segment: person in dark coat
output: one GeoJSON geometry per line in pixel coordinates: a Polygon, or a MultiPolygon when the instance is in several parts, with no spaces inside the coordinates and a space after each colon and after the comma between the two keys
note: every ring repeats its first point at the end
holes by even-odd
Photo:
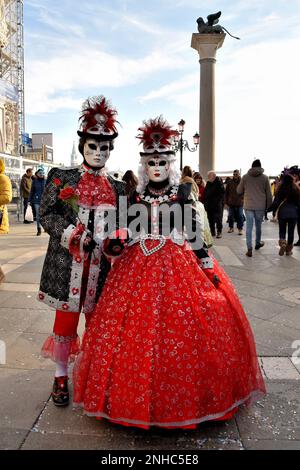
{"type": "Polygon", "coordinates": [[[233,177],[229,179],[226,185],[225,194],[225,203],[228,207],[228,216],[229,228],[228,233],[234,232],[234,223],[236,220],[239,235],[242,235],[243,223],[243,196],[238,194],[237,193],[237,187],[241,180],[240,174],[238,170],[234,170],[233,177]]]}
{"type": "Polygon", "coordinates": [[[293,179],[292,175],[286,173],[283,177],[273,202],[269,210],[273,212],[273,216],[277,215],[279,226],[279,244],[280,248],[279,253],[281,257],[284,253],[288,256],[292,254],[294,238],[294,233],[298,218],[298,214],[300,209],[300,191],[293,179]],[[286,240],[286,231],[288,232],[287,242],[286,240]]]}
{"type": "Polygon", "coordinates": [[[222,233],[223,223],[222,225],[224,202],[224,186],[222,180],[218,177],[214,171],[209,171],[205,188],[204,195],[204,204],[207,214],[209,222],[211,232],[212,236],[216,236],[217,238],[222,238],[222,233]],[[217,228],[217,237],[216,235],[216,227],[217,228]]]}
{"type": "Polygon", "coordinates": [[[45,182],[46,184],[45,178],[44,169],[40,167],[36,173],[36,178],[32,182],[31,189],[28,201],[35,210],[36,217],[37,231],[37,236],[41,236],[40,210],[41,199],[45,188],[45,182]]]}
{"type": "Polygon", "coordinates": [[[128,197],[130,200],[130,198],[136,189],[138,184],[138,179],[137,177],[132,170],[127,170],[123,176],[121,180],[125,182],[125,193],[128,197]]]}
{"type": "Polygon", "coordinates": [[[21,197],[23,198],[24,218],[24,223],[30,223],[25,220],[25,216],[28,204],[32,183],[32,176],[33,172],[32,168],[28,168],[25,173],[22,177],[20,187],[21,197]]]}

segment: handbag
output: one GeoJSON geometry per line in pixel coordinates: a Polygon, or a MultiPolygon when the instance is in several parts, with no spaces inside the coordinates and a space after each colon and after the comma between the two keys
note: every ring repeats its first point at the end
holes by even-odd
{"type": "Polygon", "coordinates": [[[280,204],[277,209],[274,215],[274,216],[273,220],[276,221],[278,221],[278,218],[279,210],[283,204],[287,201],[286,197],[280,204]]]}
{"type": "Polygon", "coordinates": [[[25,217],[25,221],[29,222],[33,222],[34,218],[33,217],[33,213],[31,205],[28,205],[26,210],[25,217]]]}

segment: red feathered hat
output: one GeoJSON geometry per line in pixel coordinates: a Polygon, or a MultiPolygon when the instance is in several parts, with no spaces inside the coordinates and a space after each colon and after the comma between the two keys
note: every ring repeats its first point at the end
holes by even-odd
{"type": "Polygon", "coordinates": [[[142,157],[150,156],[154,154],[175,155],[174,150],[171,150],[172,144],[172,138],[176,133],[176,131],[171,129],[171,127],[167,121],[161,116],[151,119],[147,121],[143,121],[143,126],[138,129],[141,133],[137,137],[143,145],[144,152],[139,152],[142,157]]]}
{"type": "Polygon", "coordinates": [[[117,111],[113,108],[108,100],[104,96],[100,95],[101,96],[94,96],[89,98],[83,103],[82,110],[82,114],[79,119],[81,122],[81,129],[77,132],[80,137],[88,137],[101,141],[114,140],[118,135],[116,127],[117,122],[116,119],[117,111]]]}

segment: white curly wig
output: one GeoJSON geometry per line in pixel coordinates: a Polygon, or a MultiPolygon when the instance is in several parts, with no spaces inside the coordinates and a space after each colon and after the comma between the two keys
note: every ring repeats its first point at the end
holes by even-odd
{"type": "MultiPolygon", "coordinates": [[[[138,171],[138,180],[137,193],[143,193],[146,187],[149,182],[149,178],[147,174],[146,166],[148,161],[153,158],[153,155],[150,155],[146,157],[141,157],[139,164],[138,171]]],[[[181,175],[174,155],[174,157],[167,156],[166,160],[170,163],[169,178],[168,176],[170,185],[178,185],[180,180],[181,175]]],[[[163,156],[160,157],[164,158],[163,156]]]]}

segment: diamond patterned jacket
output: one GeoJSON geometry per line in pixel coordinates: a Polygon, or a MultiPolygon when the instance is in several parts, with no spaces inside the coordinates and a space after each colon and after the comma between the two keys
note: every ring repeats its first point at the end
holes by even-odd
{"type": "Polygon", "coordinates": [[[118,226],[118,206],[119,196],[124,195],[124,188],[125,184],[105,174],[107,179],[105,187],[109,187],[117,206],[108,207],[104,203],[92,208],[80,206],[78,216],[69,204],[67,204],[59,198],[60,190],[67,185],[76,190],[87,169],[82,165],[71,169],[53,168],[49,173],[40,206],[40,217],[42,226],[50,236],[49,243],[43,267],[38,296],[39,300],[56,309],[74,312],[81,311],[81,302],[83,313],[91,312],[100,295],[110,268],[110,263],[101,252],[102,239],[97,236],[97,228],[108,210],[116,211],[118,226]],[[70,254],[68,249],[70,237],[79,221],[87,227],[92,227],[92,233],[95,246],[87,268],[84,258],[84,251],[75,257],[70,254]],[[83,302],[80,298],[83,278],[87,279],[86,293],[83,302]]]}

